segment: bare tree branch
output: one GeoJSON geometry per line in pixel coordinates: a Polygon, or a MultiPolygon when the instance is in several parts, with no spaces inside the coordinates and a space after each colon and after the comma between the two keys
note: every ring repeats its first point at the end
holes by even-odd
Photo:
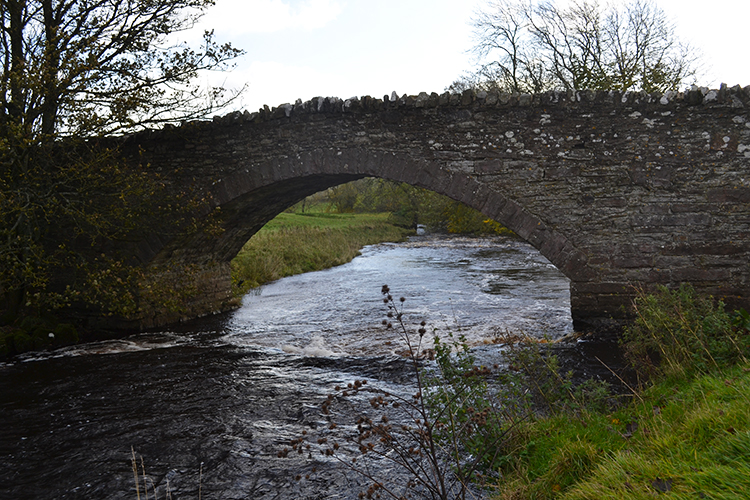
{"type": "Polygon", "coordinates": [[[673,90],[696,76],[697,52],[677,38],[674,24],[652,0],[632,0],[627,3],[601,5],[592,0],[578,0],[563,8],[551,2],[527,3],[522,0],[491,0],[473,19],[475,44],[473,50],[478,59],[478,69],[455,83],[452,88],[472,87],[486,89],[494,88],[512,92],[536,92],[553,89],[569,90],[598,89],[629,91],[645,90],[649,92],[673,90]]]}

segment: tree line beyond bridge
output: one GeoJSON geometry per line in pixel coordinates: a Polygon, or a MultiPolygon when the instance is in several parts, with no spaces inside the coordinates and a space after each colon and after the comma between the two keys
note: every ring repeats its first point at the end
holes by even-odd
{"type": "Polygon", "coordinates": [[[176,189],[194,189],[206,195],[222,230],[182,236],[148,235],[131,250],[134,258],[144,266],[189,264],[194,271],[188,279],[172,275],[176,288],[188,282],[198,292],[185,303],[186,312],[177,315],[154,309],[137,320],[140,328],[230,308],[233,303],[229,262],[249,238],[278,213],[307,196],[329,187],[364,177],[379,177],[426,188],[464,203],[505,225],[534,246],[570,279],[571,311],[576,329],[602,329],[622,323],[636,286],[674,285],[685,282],[734,306],[750,308],[750,86],[717,89],[699,89],[661,94],[602,92],[552,92],[535,95],[474,92],[348,99],[322,98],[227,116],[139,133],[122,139],[122,152],[158,171],[176,189]]]}

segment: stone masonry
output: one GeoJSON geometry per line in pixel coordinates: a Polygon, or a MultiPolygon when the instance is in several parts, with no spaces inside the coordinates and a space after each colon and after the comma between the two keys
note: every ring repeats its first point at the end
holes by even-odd
{"type": "MultiPolygon", "coordinates": [[[[200,233],[188,238],[146,237],[133,252],[141,263],[192,263],[204,270],[194,281],[204,293],[190,304],[190,317],[231,307],[229,262],[252,235],[279,212],[314,192],[348,181],[370,176],[405,182],[452,197],[501,222],[537,248],[571,280],[571,310],[576,329],[600,329],[620,325],[636,286],[675,285],[686,281],[732,305],[750,309],[750,86],[715,89],[700,88],[662,94],[603,92],[552,92],[538,95],[477,93],[353,98],[322,98],[248,112],[141,133],[123,139],[123,152],[160,173],[177,189],[198,189],[220,213],[223,232],[218,237],[200,233]]],[[[141,326],[151,326],[178,318],[157,314],[141,320],[141,326]]]]}

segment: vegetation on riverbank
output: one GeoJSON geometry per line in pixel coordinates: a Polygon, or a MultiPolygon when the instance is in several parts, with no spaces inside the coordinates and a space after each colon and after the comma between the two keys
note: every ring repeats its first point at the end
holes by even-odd
{"type": "Polygon", "coordinates": [[[414,232],[418,224],[426,226],[429,230],[457,234],[514,234],[510,230],[465,205],[433,192],[406,184],[372,178],[368,178],[340,185],[308,197],[270,221],[250,239],[232,262],[233,292],[238,296],[265,283],[287,276],[334,267],[348,262],[359,254],[362,247],[376,243],[401,241],[414,232]]]}
{"type": "Polygon", "coordinates": [[[337,266],[352,260],[364,246],[377,243],[401,241],[414,231],[390,224],[388,213],[372,214],[337,214],[321,212],[298,214],[285,212],[276,217],[250,239],[232,262],[232,280],[234,294],[241,295],[260,285],[283,277],[337,266]]]}
{"type": "Polygon", "coordinates": [[[376,178],[366,178],[337,186],[313,196],[299,203],[295,208],[304,211],[310,203],[324,203],[329,211],[340,213],[374,213],[389,212],[391,222],[397,225],[414,228],[418,225],[423,225],[431,231],[458,234],[513,234],[511,231],[492,219],[460,202],[434,192],[407,184],[376,178]]]}
{"type": "Polygon", "coordinates": [[[738,498],[750,489],[750,416],[747,410],[750,400],[750,367],[744,363],[717,372],[686,378],[661,381],[637,395],[632,403],[613,411],[592,411],[585,409],[576,414],[567,413],[536,419],[517,428],[507,464],[497,485],[497,499],[590,499],[653,498],[655,494],[670,492],[673,498],[738,498]]]}
{"type": "Polygon", "coordinates": [[[732,315],[708,298],[697,296],[690,287],[684,286],[671,292],[665,288],[652,295],[641,293],[635,302],[637,319],[624,333],[623,347],[639,379],[638,386],[626,401],[604,407],[588,404],[575,404],[540,417],[536,415],[515,426],[505,451],[506,462],[500,469],[500,477],[495,486],[497,499],[590,499],[651,498],[663,492],[675,498],[741,498],[750,488],[750,365],[750,326],[742,312],[732,315]]]}

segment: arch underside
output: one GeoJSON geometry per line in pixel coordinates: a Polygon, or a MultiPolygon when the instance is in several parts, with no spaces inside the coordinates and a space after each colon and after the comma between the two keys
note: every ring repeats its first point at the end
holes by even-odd
{"type": "MultiPolygon", "coordinates": [[[[300,156],[295,161],[275,160],[269,165],[239,170],[217,183],[213,193],[214,200],[221,213],[223,232],[217,237],[198,232],[186,240],[170,242],[154,256],[152,263],[165,262],[176,258],[184,262],[192,262],[229,272],[229,262],[249,239],[269,221],[288,207],[310,195],[333,186],[366,177],[375,177],[406,183],[433,191],[459,201],[508,227],[536,248],[574,283],[589,279],[593,274],[587,267],[585,258],[565,236],[547,226],[540,218],[524,209],[506,194],[490,188],[468,175],[452,171],[437,163],[398,153],[369,152],[358,149],[352,151],[322,150],[300,156]],[[258,172],[266,172],[265,176],[258,176],[258,172]]],[[[573,311],[574,320],[580,316],[573,311]]]]}
{"type": "MultiPolygon", "coordinates": [[[[508,195],[481,183],[469,175],[452,171],[433,161],[427,161],[401,153],[364,151],[358,148],[352,151],[342,150],[320,150],[300,157],[297,162],[275,161],[271,166],[243,170],[223,180],[213,194],[223,214],[225,232],[215,243],[215,258],[219,260],[231,260],[249,238],[267,222],[288,207],[314,193],[339,184],[366,177],[375,177],[409,184],[427,189],[461,202],[506,226],[536,248],[571,280],[582,280],[591,275],[584,255],[562,234],[548,226],[540,217],[527,211],[508,195]],[[265,185],[259,186],[252,173],[259,171],[274,172],[265,185]]],[[[200,242],[204,253],[208,242],[200,242]]]]}

